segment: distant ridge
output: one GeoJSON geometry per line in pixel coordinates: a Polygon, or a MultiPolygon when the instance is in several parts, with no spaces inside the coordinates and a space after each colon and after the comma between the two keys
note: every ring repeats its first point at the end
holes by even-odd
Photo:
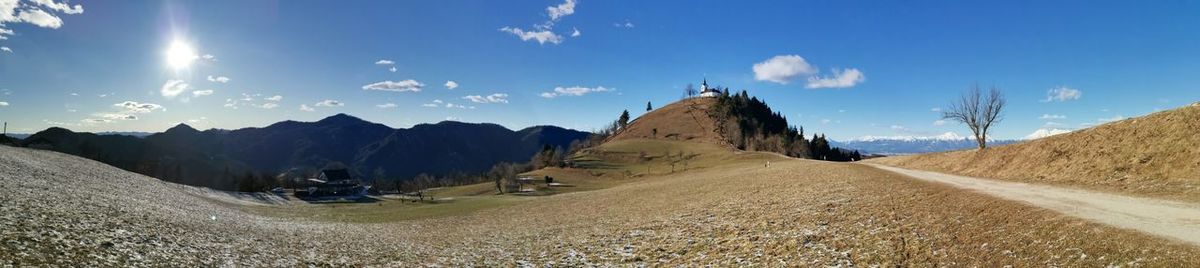
{"type": "MultiPolygon", "coordinates": [[[[975,141],[952,132],[947,132],[941,135],[931,136],[867,136],[841,141],[829,141],[836,146],[858,150],[863,153],[889,155],[903,155],[972,149],[977,146],[975,141]]],[[[1019,140],[989,140],[989,145],[995,146],[1020,142],[1019,140]]]]}
{"type": "Polygon", "coordinates": [[[345,163],[355,174],[372,177],[378,168],[388,178],[408,178],[424,173],[437,176],[458,172],[470,173],[481,172],[500,162],[525,162],[545,144],[566,148],[573,142],[588,137],[589,133],[550,126],[537,126],[515,131],[493,124],[445,121],[434,124],[421,124],[405,129],[395,129],[345,114],[338,114],[313,122],[281,121],[262,128],[254,127],[231,130],[212,129],[201,131],[185,124],[179,124],[163,132],[140,137],[121,135],[102,135],[74,132],[67,129],[55,127],[36,133],[19,142],[22,146],[52,150],[85,157],[134,172],[175,182],[224,189],[234,188],[231,177],[254,173],[276,174],[286,171],[318,169],[332,162],[345,163]]]}

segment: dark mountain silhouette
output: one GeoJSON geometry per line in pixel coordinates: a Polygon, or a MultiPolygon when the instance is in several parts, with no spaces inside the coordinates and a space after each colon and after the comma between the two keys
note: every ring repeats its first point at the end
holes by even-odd
{"type": "Polygon", "coordinates": [[[94,159],[117,167],[174,182],[224,189],[236,188],[235,178],[252,174],[276,174],[287,171],[318,169],[332,162],[344,163],[360,176],[371,175],[379,168],[387,178],[411,178],[418,174],[445,175],[453,172],[472,173],[482,172],[499,162],[525,162],[545,144],[566,148],[571,142],[586,138],[589,133],[549,126],[537,126],[515,131],[493,124],[481,124],[446,121],[435,124],[422,124],[406,129],[395,129],[344,114],[339,114],[314,122],[283,121],[265,127],[230,130],[213,129],[200,131],[184,124],[140,138],[126,135],[98,135],[90,133],[78,133],[55,127],[36,133],[21,141],[22,146],[52,150],[94,159]]]}

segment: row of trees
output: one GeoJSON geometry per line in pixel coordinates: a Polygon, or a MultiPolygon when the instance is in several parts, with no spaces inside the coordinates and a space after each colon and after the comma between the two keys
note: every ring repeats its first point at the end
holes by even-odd
{"type": "Polygon", "coordinates": [[[730,90],[726,88],[709,111],[711,116],[717,121],[717,130],[727,141],[738,149],[775,152],[793,157],[798,157],[834,161],[854,161],[862,159],[857,151],[853,151],[837,148],[831,148],[823,135],[819,136],[815,135],[811,141],[805,140],[803,128],[791,125],[787,121],[786,117],[774,111],[763,101],[751,96],[744,90],[737,94],[731,94],[730,90]]]}

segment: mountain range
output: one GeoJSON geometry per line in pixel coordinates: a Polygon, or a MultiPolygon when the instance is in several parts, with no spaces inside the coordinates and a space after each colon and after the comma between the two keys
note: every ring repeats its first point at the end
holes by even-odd
{"type": "MultiPolygon", "coordinates": [[[[961,136],[951,131],[943,134],[934,136],[867,136],[841,141],[830,140],[830,145],[857,150],[864,154],[897,155],[902,155],[949,151],[975,148],[977,145],[973,139],[961,136]]],[[[1009,144],[1018,142],[1022,140],[988,140],[988,146],[1009,144]]]]}
{"type": "Polygon", "coordinates": [[[234,130],[210,129],[202,132],[182,123],[163,132],[140,137],[129,135],[99,135],[91,133],[79,133],[55,127],[31,135],[20,142],[22,146],[45,149],[91,158],[120,168],[163,179],[192,185],[229,189],[235,187],[229,177],[245,174],[279,173],[293,171],[307,173],[335,162],[342,163],[354,173],[364,176],[374,176],[377,171],[389,178],[410,178],[422,173],[438,176],[456,173],[479,173],[500,162],[525,162],[545,145],[566,148],[573,142],[588,137],[590,133],[550,126],[536,126],[514,131],[495,124],[444,121],[436,124],[421,124],[405,129],[395,129],[344,114],[338,114],[315,122],[282,121],[262,128],[246,128],[234,130]]]}

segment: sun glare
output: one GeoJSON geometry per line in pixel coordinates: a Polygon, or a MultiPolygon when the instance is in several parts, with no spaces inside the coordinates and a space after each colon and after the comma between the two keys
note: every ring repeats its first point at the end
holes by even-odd
{"type": "Polygon", "coordinates": [[[168,65],[175,70],[187,69],[193,61],[199,58],[194,49],[188,43],[178,40],[172,42],[170,46],[166,51],[166,60],[168,65]]]}

